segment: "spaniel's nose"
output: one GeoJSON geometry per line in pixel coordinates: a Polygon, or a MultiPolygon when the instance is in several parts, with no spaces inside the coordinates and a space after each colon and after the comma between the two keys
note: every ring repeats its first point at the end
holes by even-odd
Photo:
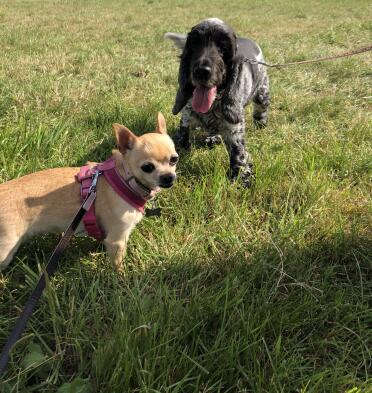
{"type": "Polygon", "coordinates": [[[199,67],[195,68],[194,73],[195,78],[202,80],[207,80],[211,75],[211,67],[210,67],[206,65],[201,65],[203,66],[197,66],[199,67]]]}

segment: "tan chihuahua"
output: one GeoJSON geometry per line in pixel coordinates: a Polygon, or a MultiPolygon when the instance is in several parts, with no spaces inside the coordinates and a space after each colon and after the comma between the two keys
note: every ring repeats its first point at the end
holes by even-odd
{"type": "MultiPolygon", "coordinates": [[[[31,174],[0,184],[0,271],[8,265],[22,242],[35,234],[56,231],[61,232],[66,228],[81,205],[80,184],[74,177],[80,169],[71,167],[50,169],[31,174]]],[[[113,151],[112,161],[116,167],[117,174],[124,186],[129,187],[134,194],[145,201],[152,198],[160,189],[171,187],[176,177],[175,171],[178,158],[173,141],[167,134],[164,116],[158,112],[156,131],[136,137],[130,130],[119,124],[113,124],[118,150],[113,151]]],[[[121,197],[110,184],[105,176],[99,176],[97,186],[97,195],[94,206],[97,223],[104,236],[104,242],[109,256],[118,272],[123,269],[123,258],[130,233],[143,216],[143,211],[121,197]]],[[[77,233],[85,230],[83,222],[78,226],[77,233]]]]}

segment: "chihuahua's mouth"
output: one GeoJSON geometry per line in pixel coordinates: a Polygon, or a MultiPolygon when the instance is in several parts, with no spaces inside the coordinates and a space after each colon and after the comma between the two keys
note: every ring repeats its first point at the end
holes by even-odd
{"type": "Polygon", "coordinates": [[[155,189],[151,189],[150,193],[149,194],[150,198],[154,198],[160,190],[160,187],[156,187],[155,189]]]}
{"type": "Polygon", "coordinates": [[[169,184],[160,184],[159,187],[162,188],[167,188],[165,189],[170,188],[173,186],[173,183],[169,184]]]}
{"type": "Polygon", "coordinates": [[[216,97],[217,93],[217,86],[208,87],[199,85],[199,86],[195,87],[193,94],[192,101],[192,106],[195,111],[199,113],[205,113],[209,111],[216,97]]]}
{"type": "Polygon", "coordinates": [[[158,187],[152,188],[142,183],[137,177],[133,176],[127,180],[134,179],[137,186],[141,188],[150,198],[150,199],[154,197],[160,191],[160,187],[158,187]]]}

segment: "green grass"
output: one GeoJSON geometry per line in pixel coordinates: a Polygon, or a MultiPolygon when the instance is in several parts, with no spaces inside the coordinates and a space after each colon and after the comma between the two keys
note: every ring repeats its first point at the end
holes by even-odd
{"type": "MultiPolygon", "coordinates": [[[[144,219],[131,236],[124,279],[115,276],[101,245],[88,238],[75,239],[28,325],[23,338],[14,349],[5,379],[0,384],[0,392],[118,392],[241,392],[364,393],[372,391],[371,230],[371,54],[366,54],[352,58],[270,72],[272,100],[269,125],[265,130],[255,131],[248,120],[247,142],[255,163],[257,179],[253,189],[246,191],[228,182],[225,176],[228,160],[224,146],[213,150],[195,149],[181,156],[178,185],[158,198],[164,212],[160,219],[144,219]]],[[[176,131],[179,119],[171,114],[177,79],[177,52],[162,36],[167,31],[185,32],[204,17],[217,16],[229,22],[239,34],[255,38],[263,47],[268,62],[284,62],[336,54],[371,43],[370,5],[368,1],[210,1],[123,1],[0,1],[0,182],[48,167],[70,166],[107,157],[113,146],[111,123],[121,122],[138,133],[152,130],[158,109],[165,113],[170,134],[176,131]]],[[[3,344],[58,238],[51,235],[34,239],[22,246],[11,266],[0,275],[0,345],[3,344]]]]}

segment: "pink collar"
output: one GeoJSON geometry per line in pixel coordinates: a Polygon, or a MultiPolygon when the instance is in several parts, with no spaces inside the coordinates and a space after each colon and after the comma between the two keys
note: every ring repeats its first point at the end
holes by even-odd
{"type": "MultiPolygon", "coordinates": [[[[76,178],[81,184],[81,198],[84,200],[88,192],[93,179],[93,175],[98,171],[103,174],[106,180],[117,194],[123,199],[143,214],[146,202],[154,196],[154,192],[148,189],[137,181],[133,176],[129,177],[126,181],[120,174],[116,166],[116,162],[114,157],[111,158],[102,163],[98,164],[94,167],[87,165],[81,167],[79,172],[76,176],[76,178]]],[[[88,235],[92,236],[98,240],[104,239],[104,235],[97,222],[94,206],[94,203],[84,217],[83,220],[88,235]]]]}

